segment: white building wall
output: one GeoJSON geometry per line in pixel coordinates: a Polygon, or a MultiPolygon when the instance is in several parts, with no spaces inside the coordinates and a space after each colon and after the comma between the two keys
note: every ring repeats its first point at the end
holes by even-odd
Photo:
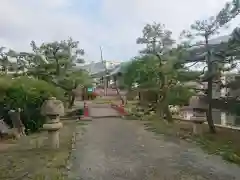
{"type": "MultiPolygon", "coordinates": [[[[226,126],[233,126],[235,125],[236,115],[225,112],[221,112],[221,125],[226,126]]],[[[221,97],[231,96],[235,97],[234,96],[238,95],[240,91],[238,90],[233,90],[235,91],[228,89],[230,88],[222,88],[221,91],[221,97]]],[[[235,80],[236,76],[236,74],[228,73],[226,74],[225,72],[224,76],[221,77],[221,82],[222,80],[223,85],[225,85],[230,82],[234,80],[235,80]]]]}

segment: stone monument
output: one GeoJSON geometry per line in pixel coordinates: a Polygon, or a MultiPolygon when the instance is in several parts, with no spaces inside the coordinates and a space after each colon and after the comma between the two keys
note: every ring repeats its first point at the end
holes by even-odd
{"type": "Polygon", "coordinates": [[[61,122],[60,121],[60,116],[63,116],[64,114],[64,106],[62,102],[63,101],[58,100],[54,97],[50,97],[49,99],[44,102],[41,108],[41,114],[46,117],[46,123],[43,125],[43,129],[47,131],[48,131],[48,136],[49,142],[51,147],[55,149],[55,148],[59,148],[59,131],[62,127],[63,126],[61,122]]]}
{"type": "Polygon", "coordinates": [[[18,140],[21,136],[23,136],[27,135],[25,133],[25,127],[21,120],[21,110],[19,107],[17,110],[13,110],[13,109],[8,112],[11,120],[12,122],[13,127],[13,131],[15,135],[15,136],[18,140]]]}
{"type": "Polygon", "coordinates": [[[201,98],[204,95],[200,93],[199,92],[196,96],[192,96],[189,101],[189,105],[182,108],[181,107],[181,112],[182,118],[185,120],[190,120],[188,121],[192,122],[192,130],[193,134],[197,135],[202,133],[203,124],[206,120],[206,118],[207,104],[202,101],[201,98]]]}
{"type": "Polygon", "coordinates": [[[203,123],[205,122],[206,118],[206,103],[205,105],[202,101],[201,103],[200,96],[203,94],[199,93],[198,92],[198,96],[193,96],[190,100],[189,104],[190,104],[194,111],[193,114],[194,115],[190,117],[190,122],[191,120],[193,124],[192,128],[193,134],[198,135],[202,134],[203,123]]]}

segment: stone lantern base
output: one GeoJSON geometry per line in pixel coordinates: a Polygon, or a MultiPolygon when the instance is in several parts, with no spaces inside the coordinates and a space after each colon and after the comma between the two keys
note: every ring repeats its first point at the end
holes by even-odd
{"type": "Polygon", "coordinates": [[[63,126],[61,122],[57,122],[59,123],[45,124],[43,125],[43,129],[47,131],[48,131],[48,137],[50,145],[53,148],[59,148],[59,131],[63,126]]]}
{"type": "Polygon", "coordinates": [[[44,102],[41,108],[41,114],[46,117],[46,122],[43,126],[43,129],[47,131],[48,131],[48,137],[50,146],[54,149],[57,148],[59,148],[59,131],[62,127],[63,126],[61,122],[60,121],[60,116],[63,116],[64,114],[64,107],[62,102],[54,97],[49,97],[49,99],[45,101],[44,102]]]}
{"type": "Polygon", "coordinates": [[[203,130],[203,124],[205,120],[201,117],[192,117],[191,120],[193,124],[192,126],[193,130],[192,128],[193,132],[193,134],[196,135],[201,135],[203,130]]]}

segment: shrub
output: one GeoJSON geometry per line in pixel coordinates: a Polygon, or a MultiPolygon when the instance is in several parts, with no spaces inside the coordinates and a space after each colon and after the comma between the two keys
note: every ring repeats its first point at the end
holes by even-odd
{"type": "Polygon", "coordinates": [[[88,92],[87,95],[88,96],[90,100],[92,100],[96,99],[97,95],[95,92],[88,92]]]}
{"type": "Polygon", "coordinates": [[[92,92],[92,98],[94,99],[98,96],[99,96],[96,92],[92,92]]]}
{"type": "Polygon", "coordinates": [[[8,77],[0,77],[0,100],[1,116],[3,116],[6,122],[11,126],[11,122],[8,116],[8,110],[13,109],[21,108],[22,110],[21,117],[23,122],[27,129],[33,132],[37,131],[41,128],[43,124],[45,119],[41,116],[40,112],[41,106],[44,100],[51,96],[55,96],[57,99],[64,100],[64,93],[62,89],[55,87],[55,86],[44,81],[25,76],[21,77],[14,78],[8,77]]]}

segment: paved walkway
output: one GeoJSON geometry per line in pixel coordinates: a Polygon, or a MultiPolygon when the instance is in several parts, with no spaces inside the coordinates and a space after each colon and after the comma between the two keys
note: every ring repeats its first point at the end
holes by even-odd
{"type": "Polygon", "coordinates": [[[95,119],[87,125],[85,134],[76,143],[76,149],[73,153],[73,165],[69,177],[73,180],[235,180],[240,179],[240,168],[235,165],[227,163],[219,157],[207,155],[198,148],[185,142],[173,142],[165,139],[164,136],[156,136],[151,132],[145,130],[143,125],[138,121],[123,120],[119,118],[104,118],[102,119],[95,119]]]}
{"type": "Polygon", "coordinates": [[[112,117],[118,117],[119,115],[119,114],[116,110],[112,109],[110,105],[108,104],[92,104],[90,105],[89,106],[89,113],[91,117],[96,118],[112,117]]]}

